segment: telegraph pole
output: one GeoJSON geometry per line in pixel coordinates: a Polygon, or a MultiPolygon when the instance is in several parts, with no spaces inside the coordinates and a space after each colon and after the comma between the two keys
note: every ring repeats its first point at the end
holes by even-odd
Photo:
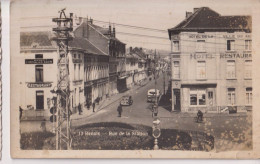
{"type": "Polygon", "coordinates": [[[55,37],[52,38],[52,40],[56,41],[58,48],[58,58],[57,62],[58,70],[58,74],[57,89],[55,92],[57,95],[57,119],[55,119],[56,123],[55,132],[56,130],[56,150],[60,150],[66,147],[66,149],[70,149],[71,145],[70,128],[70,117],[71,113],[70,106],[70,90],[69,67],[68,46],[68,42],[73,39],[70,33],[73,29],[73,15],[74,14],[70,13],[70,17],[67,17],[65,13],[65,8],[58,12],[60,13],[60,14],[58,18],[53,18],[52,21],[56,23],[57,23],[57,27],[53,28],[53,30],[55,33],[55,37]],[[66,127],[66,132],[61,128],[66,127]],[[65,144],[65,146],[62,145],[65,144]]]}

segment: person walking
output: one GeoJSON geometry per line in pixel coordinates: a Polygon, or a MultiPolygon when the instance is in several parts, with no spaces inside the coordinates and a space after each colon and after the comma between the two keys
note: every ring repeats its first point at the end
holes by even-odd
{"type": "Polygon", "coordinates": [[[90,102],[88,100],[87,105],[87,109],[90,110],[90,102]]]}
{"type": "Polygon", "coordinates": [[[121,117],[122,111],[122,107],[120,103],[117,109],[118,113],[118,117],[121,117]]]}
{"type": "Polygon", "coordinates": [[[79,115],[83,114],[82,113],[82,111],[80,103],[79,102],[78,109],[79,115]]]}
{"type": "Polygon", "coordinates": [[[93,112],[95,112],[95,100],[92,105],[93,109],[93,112]]]}

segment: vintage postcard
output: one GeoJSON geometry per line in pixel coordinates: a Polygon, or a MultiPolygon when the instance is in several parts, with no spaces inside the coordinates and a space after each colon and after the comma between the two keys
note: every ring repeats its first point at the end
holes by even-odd
{"type": "Polygon", "coordinates": [[[12,0],[11,5],[11,130],[11,154],[13,158],[230,158],[234,159],[259,158],[260,152],[260,123],[260,112],[258,112],[260,90],[259,85],[259,33],[259,10],[260,2],[256,0],[223,0],[219,1],[207,0],[162,0],[46,0],[12,0]]]}

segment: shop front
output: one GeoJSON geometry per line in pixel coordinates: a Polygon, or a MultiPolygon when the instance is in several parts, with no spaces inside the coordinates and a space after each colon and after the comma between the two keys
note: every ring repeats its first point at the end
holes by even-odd
{"type": "Polygon", "coordinates": [[[197,113],[198,110],[201,110],[203,113],[208,112],[213,112],[213,113],[218,111],[217,107],[216,98],[216,84],[199,84],[201,85],[195,84],[197,85],[182,85],[181,88],[182,95],[181,100],[182,108],[182,112],[197,113]]]}

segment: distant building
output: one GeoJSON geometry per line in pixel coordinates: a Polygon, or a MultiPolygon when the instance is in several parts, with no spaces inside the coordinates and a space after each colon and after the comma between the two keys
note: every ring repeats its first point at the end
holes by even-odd
{"type": "Polygon", "coordinates": [[[186,12],[186,18],[175,27],[168,30],[171,43],[171,72],[172,110],[186,112],[196,112],[201,109],[204,112],[221,112],[234,111],[241,112],[251,110],[252,106],[252,48],[251,50],[252,41],[251,37],[252,23],[251,16],[223,16],[207,7],[195,8],[193,12],[186,12]]]}

